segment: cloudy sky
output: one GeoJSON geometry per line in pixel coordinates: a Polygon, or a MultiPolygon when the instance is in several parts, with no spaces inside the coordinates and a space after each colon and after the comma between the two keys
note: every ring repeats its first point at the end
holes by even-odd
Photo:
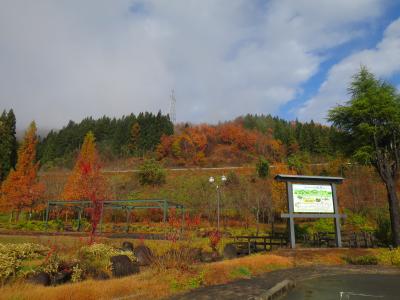
{"type": "Polygon", "coordinates": [[[351,77],[363,64],[380,77],[400,87],[400,1],[395,0],[130,0],[0,0],[0,110],[14,108],[20,130],[34,119],[40,128],[60,128],[71,119],[77,121],[87,116],[116,116],[143,111],[158,111],[169,112],[169,97],[171,90],[175,88],[177,121],[216,122],[230,119],[245,113],[270,113],[287,119],[314,120],[325,122],[327,109],[348,99],[346,87],[351,77]]]}

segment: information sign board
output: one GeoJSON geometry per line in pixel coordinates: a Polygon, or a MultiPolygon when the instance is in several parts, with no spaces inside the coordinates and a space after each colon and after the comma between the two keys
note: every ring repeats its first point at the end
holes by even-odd
{"type": "Polygon", "coordinates": [[[300,184],[293,184],[293,212],[298,213],[334,213],[333,194],[331,185],[300,184]]]}

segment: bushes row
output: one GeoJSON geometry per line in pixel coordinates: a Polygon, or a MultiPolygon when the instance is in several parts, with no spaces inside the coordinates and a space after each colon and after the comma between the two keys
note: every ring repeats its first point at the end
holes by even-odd
{"type": "Polygon", "coordinates": [[[56,284],[68,281],[76,282],[88,277],[104,279],[109,278],[113,272],[112,257],[123,256],[132,263],[136,263],[136,258],[132,251],[121,250],[105,244],[94,244],[81,247],[78,252],[71,257],[67,257],[57,251],[57,247],[49,248],[39,244],[28,243],[18,244],[0,244],[0,281],[2,285],[8,281],[14,280],[20,278],[31,278],[34,282],[46,285],[51,283],[56,284]]]}

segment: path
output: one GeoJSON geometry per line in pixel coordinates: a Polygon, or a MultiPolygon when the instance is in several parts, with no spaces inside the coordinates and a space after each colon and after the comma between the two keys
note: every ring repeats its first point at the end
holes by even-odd
{"type": "Polygon", "coordinates": [[[228,284],[205,287],[197,289],[185,294],[172,297],[169,300],[210,300],[214,299],[225,300],[243,299],[248,300],[255,299],[260,296],[279,282],[285,279],[290,279],[297,282],[328,275],[355,274],[393,274],[400,275],[400,269],[396,268],[377,266],[314,266],[312,267],[306,267],[273,271],[250,279],[243,279],[228,284]]]}

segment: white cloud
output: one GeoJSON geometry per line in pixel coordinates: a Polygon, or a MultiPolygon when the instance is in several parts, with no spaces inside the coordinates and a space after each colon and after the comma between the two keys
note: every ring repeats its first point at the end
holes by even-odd
{"type": "Polygon", "coordinates": [[[375,48],[361,51],[353,54],[347,57],[331,68],[328,73],[327,78],[320,88],[316,96],[308,100],[298,113],[299,118],[308,120],[312,118],[319,121],[325,121],[327,110],[348,100],[347,88],[352,76],[358,71],[361,65],[367,66],[376,76],[385,78],[400,72],[400,18],[390,24],[385,31],[382,40],[377,44],[375,48]]]}
{"type": "Polygon", "coordinates": [[[316,73],[322,60],[324,51],[363,34],[361,23],[369,22],[383,13],[384,1],[374,0],[291,0],[273,0],[265,2],[238,0],[195,0],[175,1],[151,0],[147,1],[69,0],[51,1],[3,0],[0,5],[0,108],[15,108],[20,127],[25,127],[32,118],[42,127],[60,127],[70,119],[78,120],[88,115],[99,116],[104,114],[114,116],[147,110],[154,111],[161,109],[167,112],[170,89],[175,88],[177,96],[177,116],[179,121],[214,121],[227,119],[247,112],[275,113],[281,105],[293,99],[300,90],[300,86],[316,73]]]}

